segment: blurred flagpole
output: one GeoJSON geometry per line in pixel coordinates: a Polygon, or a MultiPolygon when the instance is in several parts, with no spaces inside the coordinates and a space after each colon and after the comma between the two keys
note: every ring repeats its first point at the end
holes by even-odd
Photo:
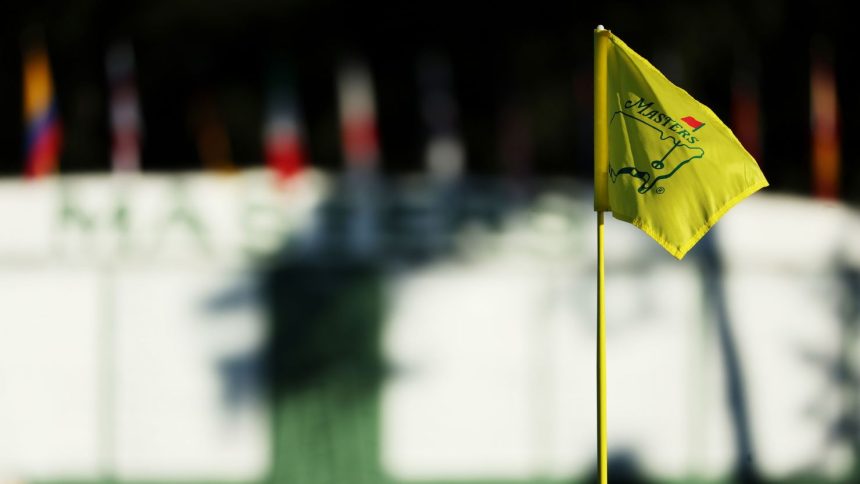
{"type": "Polygon", "coordinates": [[[458,107],[456,97],[454,93],[451,66],[447,57],[440,53],[425,53],[418,61],[418,81],[421,102],[420,106],[426,134],[424,153],[425,169],[430,179],[433,203],[432,208],[427,214],[426,223],[422,237],[432,251],[443,250],[447,245],[455,222],[465,163],[465,149],[458,125],[458,107]]]}
{"type": "Polygon", "coordinates": [[[605,339],[605,289],[604,266],[604,212],[609,209],[607,186],[608,182],[608,132],[607,109],[607,52],[610,32],[600,25],[595,29],[594,46],[594,161],[595,165],[594,180],[594,207],[597,214],[597,419],[598,474],[600,484],[607,484],[606,400],[606,362],[605,339]]]}
{"type": "Polygon", "coordinates": [[[349,236],[351,249],[355,255],[363,257],[373,255],[378,248],[380,236],[379,204],[380,190],[378,175],[380,160],[379,134],[377,127],[376,101],[371,72],[367,64],[358,58],[352,58],[344,61],[338,70],[337,87],[342,146],[346,165],[346,186],[347,198],[350,205],[349,236]]]}
{"type": "MultiPolygon", "coordinates": [[[[123,251],[128,248],[129,218],[129,190],[135,176],[141,172],[141,148],[143,132],[136,78],[135,62],[133,46],[128,40],[114,42],[106,53],[105,66],[110,93],[109,112],[111,135],[111,166],[114,177],[116,202],[115,219],[123,234],[118,248],[123,251]]],[[[117,374],[115,370],[117,359],[117,302],[116,297],[117,273],[115,261],[105,260],[100,269],[101,299],[101,321],[99,331],[99,356],[101,369],[99,450],[101,462],[100,477],[104,482],[114,482],[116,478],[118,453],[117,449],[118,433],[117,409],[118,397],[117,374]]]]}

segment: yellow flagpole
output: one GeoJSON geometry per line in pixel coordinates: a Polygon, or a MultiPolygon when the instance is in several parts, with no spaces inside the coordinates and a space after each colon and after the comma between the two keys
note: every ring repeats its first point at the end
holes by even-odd
{"type": "Polygon", "coordinates": [[[598,256],[597,268],[598,280],[597,302],[598,306],[597,315],[597,353],[598,427],[598,461],[600,484],[607,484],[607,478],[606,403],[606,356],[605,333],[605,291],[604,268],[604,212],[600,210],[597,214],[597,234],[598,256]]]}
{"type": "Polygon", "coordinates": [[[607,89],[607,55],[609,39],[609,32],[599,25],[594,32],[594,159],[595,166],[594,179],[594,204],[597,215],[597,367],[597,416],[598,424],[597,435],[599,484],[605,484],[608,480],[607,473],[606,369],[605,309],[604,244],[604,212],[610,209],[608,193],[608,154],[607,89]]]}
{"type": "Polygon", "coordinates": [[[607,56],[610,32],[601,25],[594,32],[594,167],[594,208],[596,212],[610,211],[608,192],[608,122],[607,89],[608,78],[607,69],[607,56]]]}

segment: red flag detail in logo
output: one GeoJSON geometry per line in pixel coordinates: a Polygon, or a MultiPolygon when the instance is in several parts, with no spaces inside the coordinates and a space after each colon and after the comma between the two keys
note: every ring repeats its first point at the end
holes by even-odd
{"type": "Polygon", "coordinates": [[[704,123],[695,119],[695,118],[691,116],[687,116],[682,118],[681,119],[681,120],[690,126],[695,129],[697,129],[703,125],[704,123]]]}

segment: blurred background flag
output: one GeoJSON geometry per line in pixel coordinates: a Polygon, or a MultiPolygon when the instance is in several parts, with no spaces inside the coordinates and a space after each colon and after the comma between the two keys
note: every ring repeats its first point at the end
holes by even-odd
{"type": "Polygon", "coordinates": [[[450,62],[440,54],[425,54],[418,62],[418,79],[421,92],[421,111],[427,134],[424,157],[427,170],[434,177],[443,180],[457,179],[462,175],[464,168],[465,149],[458,131],[458,106],[453,92],[450,62]]]}
{"type": "Polygon", "coordinates": [[[196,137],[197,148],[201,163],[204,169],[225,173],[231,173],[237,171],[232,159],[231,145],[228,131],[220,112],[215,98],[211,92],[206,91],[195,98],[191,113],[191,121],[196,137]]]}
{"type": "Polygon", "coordinates": [[[712,111],[672,83],[646,60],[631,49],[620,39],[610,33],[607,51],[607,70],[606,114],[608,121],[608,202],[614,217],[639,227],[678,259],[682,258],[709,229],[736,203],[768,184],[757,164],[732,133],[712,111]]]}
{"type": "Polygon", "coordinates": [[[733,131],[741,143],[754,159],[761,163],[762,159],[761,140],[761,120],[758,77],[751,70],[747,69],[739,72],[734,76],[731,95],[731,114],[733,131]]]}
{"type": "Polygon", "coordinates": [[[127,42],[120,42],[113,45],[108,51],[106,58],[106,67],[110,91],[110,119],[112,138],[111,158],[113,171],[118,173],[127,172],[137,172],[140,168],[140,155],[142,135],[142,125],[135,76],[135,63],[133,50],[131,44],[127,42]]]}
{"type": "Polygon", "coordinates": [[[380,155],[375,102],[375,95],[370,71],[365,63],[356,59],[350,59],[342,64],[339,72],[337,81],[342,147],[345,160],[349,169],[375,169],[379,162],[380,155]]]}
{"type": "Polygon", "coordinates": [[[26,133],[25,148],[25,167],[26,175],[31,178],[39,178],[49,174],[56,170],[58,164],[60,148],[62,141],[62,129],[53,87],[52,76],[48,54],[42,42],[33,42],[25,47],[23,59],[23,115],[26,133]]]}
{"type": "Polygon", "coordinates": [[[264,154],[267,166],[276,173],[280,180],[285,180],[291,178],[301,172],[307,164],[307,159],[303,136],[302,120],[296,91],[294,78],[284,65],[276,65],[269,74],[269,82],[264,133],[264,154]]]}
{"type": "Polygon", "coordinates": [[[820,44],[813,51],[810,83],[813,179],[813,194],[819,198],[836,199],[839,194],[840,160],[839,113],[836,84],[829,48],[820,44]]]}

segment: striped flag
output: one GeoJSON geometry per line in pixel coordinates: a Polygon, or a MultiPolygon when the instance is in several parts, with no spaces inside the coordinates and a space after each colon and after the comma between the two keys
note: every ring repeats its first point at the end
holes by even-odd
{"type": "Polygon", "coordinates": [[[107,74],[110,87],[110,119],[112,135],[112,145],[111,154],[113,170],[119,173],[136,172],[140,170],[141,120],[135,77],[135,64],[133,52],[130,43],[120,43],[113,46],[108,52],[106,62],[107,74]]]}
{"type": "Polygon", "coordinates": [[[307,158],[303,138],[302,124],[298,100],[292,79],[286,72],[277,71],[271,75],[264,133],[264,154],[267,166],[275,172],[280,180],[286,180],[300,173],[307,166],[307,158]]]}
{"type": "Polygon", "coordinates": [[[379,163],[380,153],[376,114],[375,95],[370,71],[364,62],[353,60],[343,64],[339,72],[337,82],[342,146],[347,165],[350,169],[369,170],[375,170],[379,163]]]}
{"type": "Polygon", "coordinates": [[[47,52],[41,44],[31,45],[23,54],[23,118],[26,132],[25,151],[25,173],[28,178],[38,178],[51,174],[57,169],[62,138],[62,128],[53,87],[51,70],[47,52]]]}

